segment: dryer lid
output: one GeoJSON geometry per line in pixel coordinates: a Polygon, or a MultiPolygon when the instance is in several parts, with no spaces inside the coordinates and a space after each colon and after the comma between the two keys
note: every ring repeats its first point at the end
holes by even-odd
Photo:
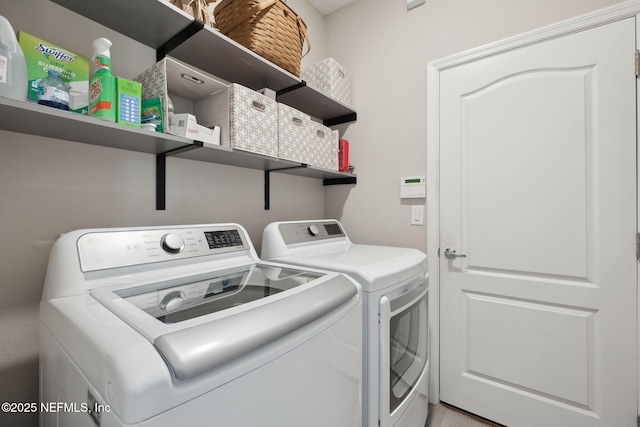
{"type": "Polygon", "coordinates": [[[274,261],[341,272],[349,275],[359,282],[365,292],[374,292],[397,284],[410,279],[419,274],[425,274],[427,267],[427,255],[416,249],[370,245],[350,244],[341,246],[319,246],[315,247],[311,246],[302,247],[292,250],[289,256],[274,258],[274,261]]]}

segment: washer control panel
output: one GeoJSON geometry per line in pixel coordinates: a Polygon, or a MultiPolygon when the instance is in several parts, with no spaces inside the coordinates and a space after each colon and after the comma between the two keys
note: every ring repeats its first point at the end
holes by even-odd
{"type": "Polygon", "coordinates": [[[86,272],[144,264],[155,262],[169,261],[177,259],[219,254],[237,251],[245,251],[250,249],[249,239],[241,228],[211,226],[213,227],[192,228],[133,230],[94,232],[90,232],[81,236],[77,241],[77,245],[82,272],[86,272]]]}
{"type": "Polygon", "coordinates": [[[279,224],[278,229],[286,245],[291,244],[346,237],[346,235],[337,221],[319,221],[315,222],[290,222],[279,224]]]}

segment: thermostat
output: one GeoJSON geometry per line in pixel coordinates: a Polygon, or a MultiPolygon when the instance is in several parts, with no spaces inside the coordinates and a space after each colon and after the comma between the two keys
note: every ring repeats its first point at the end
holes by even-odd
{"type": "Polygon", "coordinates": [[[400,197],[403,198],[422,198],[426,197],[426,185],[425,176],[411,176],[401,178],[400,197]]]}

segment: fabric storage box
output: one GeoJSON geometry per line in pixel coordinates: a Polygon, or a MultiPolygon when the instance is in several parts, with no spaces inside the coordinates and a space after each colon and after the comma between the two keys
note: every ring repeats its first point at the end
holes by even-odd
{"type": "Polygon", "coordinates": [[[211,118],[206,115],[207,109],[201,104],[208,104],[213,95],[221,93],[226,97],[229,91],[229,84],[208,74],[188,66],[170,57],[166,57],[134,79],[142,84],[142,99],[146,100],[160,97],[161,103],[163,126],[165,132],[175,134],[169,130],[168,109],[167,97],[169,96],[174,106],[174,113],[179,114],[191,114],[195,116],[198,124],[208,127],[213,125],[211,118]]]}
{"type": "Polygon", "coordinates": [[[309,126],[311,132],[312,144],[311,155],[307,164],[321,168],[336,171],[338,170],[338,154],[339,134],[337,130],[333,130],[319,123],[311,121],[309,126]]]}
{"type": "Polygon", "coordinates": [[[289,106],[278,103],[278,141],[279,155],[281,159],[293,161],[329,170],[338,170],[338,131],[333,131],[320,123],[314,122],[311,117],[289,106]]]}
{"type": "Polygon", "coordinates": [[[307,68],[302,73],[301,78],[306,81],[314,88],[326,95],[331,97],[348,106],[351,106],[351,87],[350,76],[346,69],[332,58],[328,58],[307,68]]]}
{"type": "Polygon", "coordinates": [[[306,114],[286,105],[278,103],[278,139],[279,157],[283,159],[302,163],[309,164],[312,158],[312,152],[314,143],[311,131],[311,118],[306,114]]]}
{"type": "Polygon", "coordinates": [[[205,125],[212,124],[221,127],[221,144],[242,150],[274,157],[278,157],[278,107],[276,101],[246,87],[234,83],[229,86],[229,90],[217,93],[197,105],[194,110],[197,117],[207,117],[205,125]]]}

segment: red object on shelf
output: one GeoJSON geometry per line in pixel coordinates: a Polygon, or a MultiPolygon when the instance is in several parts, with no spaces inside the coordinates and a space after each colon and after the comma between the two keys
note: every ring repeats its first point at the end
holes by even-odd
{"type": "Polygon", "coordinates": [[[339,162],[338,171],[342,172],[346,171],[349,167],[349,144],[348,140],[343,139],[339,139],[339,151],[338,156],[339,162]]]}

